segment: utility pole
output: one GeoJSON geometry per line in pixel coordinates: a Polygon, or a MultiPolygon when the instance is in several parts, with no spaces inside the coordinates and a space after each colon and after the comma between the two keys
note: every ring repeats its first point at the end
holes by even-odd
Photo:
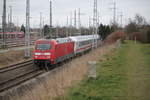
{"type": "Polygon", "coordinates": [[[59,30],[59,22],[57,22],[56,31],[55,38],[58,38],[59,30]]]}
{"type": "Polygon", "coordinates": [[[6,0],[4,0],[3,3],[3,10],[2,23],[3,36],[3,48],[5,48],[6,42],[5,34],[6,32],[6,0]]]}
{"type": "Polygon", "coordinates": [[[10,10],[10,23],[7,24],[10,24],[10,32],[12,32],[12,6],[9,6],[10,10]]]}
{"type": "Polygon", "coordinates": [[[25,49],[25,57],[28,58],[30,57],[30,48],[29,50],[30,44],[30,0],[26,0],[26,28],[25,39],[25,43],[26,47],[29,47],[25,49]]]}
{"type": "Polygon", "coordinates": [[[120,12],[120,17],[121,29],[123,26],[122,22],[123,16],[123,12],[120,12]]]}
{"type": "Polygon", "coordinates": [[[70,25],[72,28],[72,11],[70,14],[70,25]]]}
{"type": "Polygon", "coordinates": [[[91,21],[92,19],[90,15],[89,18],[89,28],[91,28],[92,22],[91,21]]]}
{"type": "Polygon", "coordinates": [[[116,6],[116,2],[113,2],[113,9],[112,7],[113,11],[113,23],[115,26],[116,22],[116,10],[117,10],[116,6]]]}
{"type": "MultiPolygon", "coordinates": [[[[95,39],[94,34],[97,34],[97,14],[98,16],[97,11],[97,0],[94,0],[94,4],[93,13],[93,39],[94,37],[95,39]]],[[[94,47],[95,43],[94,45],[95,40],[93,40],[93,49],[94,47]]],[[[96,44],[97,46],[97,41],[96,44]]]]}
{"type": "Polygon", "coordinates": [[[100,13],[98,11],[97,16],[97,23],[99,27],[100,21],[100,13]]]}
{"type": "Polygon", "coordinates": [[[97,0],[94,0],[93,15],[93,35],[96,34],[96,30],[97,20],[97,0]]]}
{"type": "Polygon", "coordinates": [[[8,23],[7,21],[8,25],[8,30],[10,33],[10,14],[8,12],[8,23]]]}
{"type": "Polygon", "coordinates": [[[89,18],[89,33],[90,35],[93,31],[93,29],[92,25],[93,17],[92,19],[90,15],[89,18]]]}
{"type": "MultiPolygon", "coordinates": [[[[19,22],[19,17],[17,17],[17,28],[18,26],[19,27],[19,22]]],[[[18,27],[18,30],[19,32],[19,30],[20,29],[18,27]]]]}
{"type": "Polygon", "coordinates": [[[79,32],[81,35],[81,17],[80,19],[81,15],[80,8],[78,10],[78,24],[79,32]]]}
{"type": "Polygon", "coordinates": [[[69,23],[68,19],[69,20],[67,15],[67,19],[66,28],[66,36],[68,37],[69,32],[68,30],[69,26],[68,28],[69,24],[69,23]]]}
{"type": "Polygon", "coordinates": [[[40,11],[40,35],[43,39],[42,28],[42,13],[40,11]]]}
{"type": "Polygon", "coordinates": [[[89,29],[91,26],[91,17],[89,15],[89,29]]]}
{"type": "MultiPolygon", "coordinates": [[[[97,35],[99,31],[100,19],[100,14],[97,10],[97,35]]],[[[96,42],[97,42],[97,41],[96,40],[96,42]]]]}
{"type": "Polygon", "coordinates": [[[72,11],[70,14],[70,31],[69,36],[73,35],[72,34],[72,11]]]}
{"type": "Polygon", "coordinates": [[[43,28],[42,33],[43,38],[44,36],[44,25],[45,27],[44,23],[45,25],[44,18],[43,16],[42,28],[43,28]]]}
{"type": "Polygon", "coordinates": [[[74,12],[74,26],[76,30],[76,9],[74,12]]]}
{"type": "Polygon", "coordinates": [[[52,27],[52,1],[50,0],[50,27],[52,27]]]}
{"type": "Polygon", "coordinates": [[[50,35],[52,35],[52,1],[50,0],[50,35]]]}

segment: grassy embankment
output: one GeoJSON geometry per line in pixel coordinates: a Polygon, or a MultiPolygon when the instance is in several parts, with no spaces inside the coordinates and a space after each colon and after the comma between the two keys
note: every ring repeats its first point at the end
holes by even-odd
{"type": "Polygon", "coordinates": [[[55,99],[58,100],[107,100],[150,100],[150,72],[150,44],[141,44],[139,43],[135,44],[131,41],[127,41],[124,45],[123,43],[120,48],[119,48],[114,52],[108,55],[104,55],[105,60],[99,60],[97,66],[97,78],[95,79],[91,79],[87,78],[87,77],[83,80],[76,86],[68,90],[68,91],[64,97],[59,97],[55,99]]]}

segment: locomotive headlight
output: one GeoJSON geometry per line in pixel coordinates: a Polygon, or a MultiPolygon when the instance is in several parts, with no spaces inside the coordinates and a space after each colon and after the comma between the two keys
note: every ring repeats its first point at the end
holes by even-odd
{"type": "Polygon", "coordinates": [[[35,55],[41,55],[41,53],[35,53],[35,55]]]}
{"type": "Polygon", "coordinates": [[[52,54],[48,53],[44,53],[44,55],[47,55],[48,56],[52,54]]]}
{"type": "Polygon", "coordinates": [[[37,58],[37,56],[34,57],[37,58]]]}

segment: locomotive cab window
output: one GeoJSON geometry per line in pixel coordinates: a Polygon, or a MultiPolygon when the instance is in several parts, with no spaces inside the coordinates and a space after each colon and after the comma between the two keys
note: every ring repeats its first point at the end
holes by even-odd
{"type": "Polygon", "coordinates": [[[37,44],[36,47],[37,50],[50,50],[51,46],[50,44],[37,44]]]}

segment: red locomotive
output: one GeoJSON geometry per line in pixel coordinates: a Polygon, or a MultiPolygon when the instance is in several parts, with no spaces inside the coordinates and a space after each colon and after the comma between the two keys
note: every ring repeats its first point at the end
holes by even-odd
{"type": "Polygon", "coordinates": [[[36,41],[35,44],[35,49],[33,53],[33,55],[34,63],[38,65],[47,63],[48,64],[52,64],[50,65],[55,64],[61,62],[71,57],[73,57],[74,47],[74,42],[70,40],[72,39],[67,38],[59,38],[61,39],[52,40],[54,39],[50,40],[42,39],[36,41]]]}
{"type": "Polygon", "coordinates": [[[35,43],[35,50],[33,52],[33,59],[35,64],[37,65],[46,64],[46,67],[48,63],[49,64],[51,65],[56,64],[72,57],[82,53],[89,50],[93,47],[96,47],[98,43],[99,45],[100,39],[98,35],[86,35],[82,36],[73,36],[65,38],[51,39],[52,40],[43,39],[37,40],[35,43]]]}

